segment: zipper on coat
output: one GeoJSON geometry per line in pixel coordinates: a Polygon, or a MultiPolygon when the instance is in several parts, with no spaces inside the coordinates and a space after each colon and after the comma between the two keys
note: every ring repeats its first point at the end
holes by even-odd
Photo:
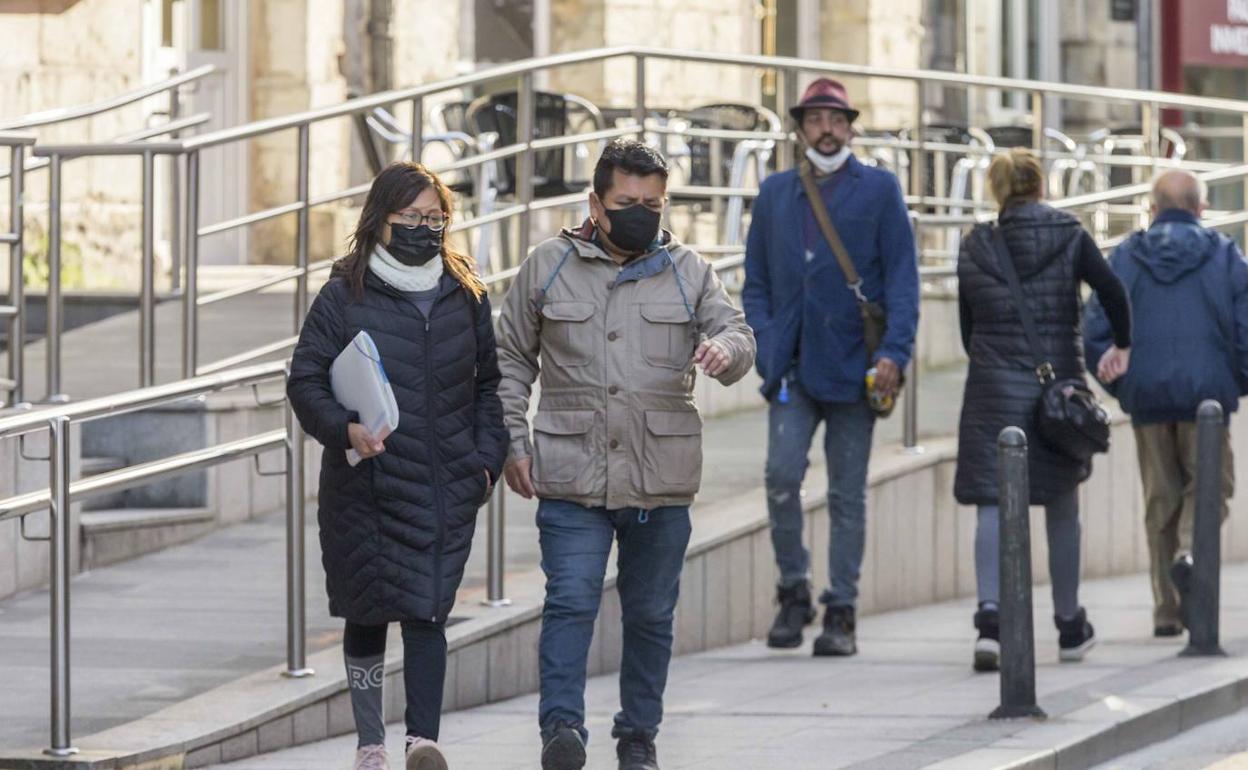
{"type": "Polygon", "coordinates": [[[442,495],[440,476],[440,460],[434,413],[433,366],[432,362],[431,325],[429,317],[433,311],[432,305],[424,322],[425,341],[426,399],[427,419],[429,423],[430,442],[435,500],[435,514],[437,529],[434,558],[434,566],[433,615],[430,622],[437,622],[441,598],[442,560],[445,537],[445,523],[443,514],[442,495]]]}

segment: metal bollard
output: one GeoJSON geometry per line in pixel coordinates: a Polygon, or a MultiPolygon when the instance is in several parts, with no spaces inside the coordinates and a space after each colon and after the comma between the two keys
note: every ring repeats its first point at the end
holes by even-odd
{"type": "Polygon", "coordinates": [[[1179,654],[1185,657],[1226,655],[1219,643],[1220,568],[1223,455],[1224,431],[1223,409],[1217,401],[1207,400],[1200,405],[1197,414],[1195,512],[1192,559],[1192,576],[1190,589],[1182,599],[1189,631],[1189,645],[1179,654]]]}
{"type": "Polygon", "coordinates": [[[71,570],[70,513],[70,418],[56,415],[49,422],[49,478],[51,497],[51,625],[51,690],[50,697],[51,745],[42,753],[54,757],[63,758],[79,753],[71,743],[70,630],[70,574],[71,570]]]}
{"type": "Polygon", "coordinates": [[[1000,526],[1000,627],[1001,657],[1000,674],[1001,704],[990,715],[991,719],[1028,717],[1044,719],[1045,713],[1037,705],[1035,687],[1035,654],[1030,547],[1028,455],[1026,434],[1018,427],[1006,427],[998,438],[998,470],[1000,526]]]}
{"type": "Polygon", "coordinates": [[[315,671],[306,665],[306,604],[305,577],[306,571],[304,468],[305,434],[288,402],[285,413],[287,437],[286,444],[286,505],[287,655],[287,669],[282,675],[291,678],[301,678],[313,675],[315,671]]]}
{"type": "Polygon", "coordinates": [[[505,502],[506,486],[500,479],[488,503],[487,514],[487,597],[481,604],[492,607],[503,607],[511,605],[511,600],[505,597],[504,582],[504,567],[505,545],[504,537],[505,515],[505,502]]]}

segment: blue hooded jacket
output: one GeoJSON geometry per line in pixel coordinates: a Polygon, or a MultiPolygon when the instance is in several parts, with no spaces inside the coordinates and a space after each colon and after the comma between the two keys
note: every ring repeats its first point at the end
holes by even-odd
{"type": "MultiPolygon", "coordinates": [[[[762,394],[769,399],[779,390],[782,379],[795,369],[803,390],[818,402],[851,403],[865,398],[865,375],[868,365],[860,310],[831,249],[818,230],[796,168],[771,175],[763,183],[753,207],[746,248],[742,305],[757,340],[756,368],[763,380],[762,394]],[[813,247],[809,260],[804,257],[807,238],[813,247]]],[[[908,213],[897,179],[889,172],[864,165],[851,155],[827,203],[828,212],[863,282],[862,290],[867,298],[882,305],[887,315],[885,332],[875,360],[886,356],[904,370],[912,354],[919,312],[919,279],[914,240],[908,213]]]]}
{"type": "MultiPolygon", "coordinates": [[[[1115,249],[1109,262],[1128,290],[1134,312],[1134,340],[1128,373],[1108,388],[1136,424],[1194,421],[1198,405],[1207,398],[1219,401],[1227,417],[1237,409],[1240,396],[1248,392],[1248,265],[1236,244],[1224,235],[1201,227],[1193,214],[1180,210],[1163,211],[1148,230],[1137,232],[1115,249]]],[[[1093,300],[1086,308],[1085,347],[1089,370],[1095,371],[1096,363],[1113,342],[1108,322],[1100,304],[1093,300]]]]}

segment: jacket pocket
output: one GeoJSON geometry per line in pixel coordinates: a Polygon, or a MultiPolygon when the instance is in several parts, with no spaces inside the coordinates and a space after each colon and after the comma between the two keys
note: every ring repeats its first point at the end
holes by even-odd
{"type": "Polygon", "coordinates": [[[577,494],[575,489],[554,489],[551,485],[573,486],[582,474],[592,455],[589,439],[594,420],[594,410],[562,410],[558,411],[539,411],[534,418],[534,447],[533,476],[535,483],[542,485],[550,492],[561,491],[566,494],[577,494]]]}
{"type": "Polygon", "coordinates": [[[595,307],[593,303],[568,301],[547,302],[542,308],[543,324],[542,337],[542,356],[548,356],[552,362],[562,366],[585,366],[592,358],[594,345],[592,317],[595,307]]]}
{"type": "Polygon", "coordinates": [[[643,440],[643,488],[648,495],[663,496],[692,496],[699,489],[702,464],[702,448],[701,443],[702,421],[697,411],[646,411],[645,416],[646,434],[643,440]]]}
{"type": "Polygon", "coordinates": [[[694,350],[694,330],[689,314],[684,305],[651,303],[639,305],[641,319],[640,340],[640,350],[643,360],[651,365],[680,370],[690,365],[694,350]]]}

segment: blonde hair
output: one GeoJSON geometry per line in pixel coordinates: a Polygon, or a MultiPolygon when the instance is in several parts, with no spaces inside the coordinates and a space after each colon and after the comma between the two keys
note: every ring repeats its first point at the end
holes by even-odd
{"type": "Polygon", "coordinates": [[[999,207],[1003,208],[1011,204],[1039,200],[1044,194],[1044,174],[1042,166],[1030,150],[1023,148],[1014,148],[1005,153],[997,155],[990,164],[988,171],[988,179],[992,194],[999,207]]]}

